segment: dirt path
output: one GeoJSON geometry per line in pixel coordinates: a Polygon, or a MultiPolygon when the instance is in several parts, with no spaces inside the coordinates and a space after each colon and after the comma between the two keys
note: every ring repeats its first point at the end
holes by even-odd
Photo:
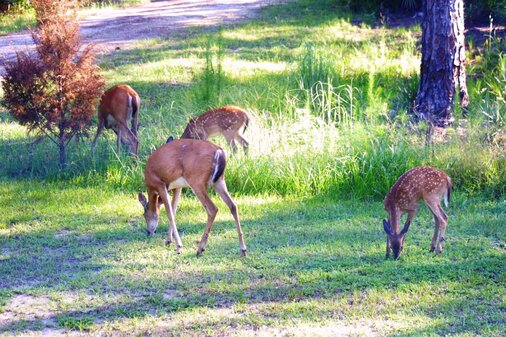
{"type": "MultiPolygon", "coordinates": [[[[106,53],[117,48],[127,49],[140,40],[168,36],[172,31],[194,26],[210,26],[233,22],[242,19],[253,17],[262,6],[280,2],[280,0],[224,0],[220,1],[210,0],[170,0],[168,1],[158,1],[127,8],[116,8],[97,11],[97,15],[89,16],[81,21],[81,33],[84,42],[95,42],[98,53],[106,53]]],[[[0,37],[0,79],[3,72],[3,66],[6,60],[14,59],[17,51],[33,50],[33,43],[29,31],[0,37]]]]}

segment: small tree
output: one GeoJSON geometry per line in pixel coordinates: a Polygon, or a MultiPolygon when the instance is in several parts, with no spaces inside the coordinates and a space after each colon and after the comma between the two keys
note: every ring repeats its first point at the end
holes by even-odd
{"type": "Polygon", "coordinates": [[[61,169],[66,167],[66,147],[77,134],[85,134],[91,123],[91,118],[95,114],[97,102],[103,91],[104,82],[95,63],[91,44],[82,49],[79,33],[79,24],[75,16],[76,0],[33,0],[32,2],[37,14],[38,25],[32,36],[36,46],[36,54],[18,53],[16,60],[6,64],[6,74],[2,83],[4,91],[4,104],[16,120],[27,127],[29,132],[45,135],[59,147],[61,169]]]}

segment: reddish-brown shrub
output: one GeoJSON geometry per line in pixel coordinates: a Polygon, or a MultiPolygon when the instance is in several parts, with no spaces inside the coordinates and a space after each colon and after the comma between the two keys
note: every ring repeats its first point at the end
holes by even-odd
{"type": "Polygon", "coordinates": [[[103,91],[104,81],[99,72],[99,68],[94,63],[95,59],[91,44],[83,48],[79,34],[79,24],[75,15],[76,0],[32,0],[38,19],[38,25],[32,36],[36,46],[36,52],[32,54],[26,53],[18,53],[16,60],[6,64],[6,73],[2,84],[4,91],[4,104],[16,120],[27,127],[30,132],[44,134],[60,147],[60,167],[66,167],[66,147],[77,134],[85,134],[91,123],[91,118],[96,112],[96,105],[103,91]]]}

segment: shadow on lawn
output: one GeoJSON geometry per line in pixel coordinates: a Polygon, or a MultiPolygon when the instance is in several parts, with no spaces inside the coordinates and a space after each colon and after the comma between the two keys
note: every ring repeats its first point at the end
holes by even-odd
{"type": "MultiPolygon", "coordinates": [[[[305,202],[285,202],[280,210],[266,211],[264,216],[251,220],[243,216],[243,227],[249,249],[249,257],[240,259],[236,231],[231,220],[216,222],[205,255],[200,259],[195,257],[193,238],[200,238],[204,224],[179,222],[185,251],[182,255],[175,255],[172,247],[156,261],[156,255],[166,251],[162,247],[166,229],[166,218],[154,239],[148,239],[145,235],[141,213],[134,226],[128,225],[119,228],[94,230],[94,225],[122,221],[112,215],[76,214],[85,223],[89,222],[84,235],[70,226],[36,230],[30,233],[4,237],[1,241],[3,253],[11,256],[2,260],[0,266],[2,296],[5,303],[18,294],[73,291],[104,295],[128,294],[127,299],[120,303],[91,304],[82,309],[70,309],[51,314],[43,320],[34,318],[24,318],[9,321],[1,327],[0,331],[22,330],[36,332],[69,318],[99,322],[184,311],[199,307],[210,308],[231,308],[235,303],[257,304],[272,302],[279,303],[290,303],[313,299],[349,298],[353,307],[357,291],[365,296],[359,300],[367,301],[367,292],[377,289],[399,289],[427,283],[444,287],[451,283],[496,285],[504,278],[504,265],[501,255],[480,251],[478,246],[473,247],[475,258],[458,258],[452,244],[439,259],[419,249],[428,247],[430,239],[423,227],[411,232],[408,250],[400,261],[384,260],[384,235],[373,217],[376,206],[360,205],[352,212],[350,201],[324,208],[330,201],[308,201],[309,208],[305,202]],[[128,261],[128,251],[145,251],[145,258],[128,261]],[[159,268],[168,271],[160,277],[159,268]],[[171,296],[164,296],[170,290],[171,296]]],[[[431,316],[443,313],[453,327],[446,332],[485,332],[483,325],[468,327],[459,323],[460,304],[448,303],[438,307],[418,307],[424,314],[431,316]]],[[[480,294],[470,297],[466,294],[460,303],[471,302],[479,306],[489,306],[491,302],[480,298],[480,294]]],[[[455,233],[448,239],[457,241],[459,236],[455,233]]],[[[228,212],[221,203],[220,212],[228,212]]],[[[187,212],[183,201],[181,212],[187,212]]]]}

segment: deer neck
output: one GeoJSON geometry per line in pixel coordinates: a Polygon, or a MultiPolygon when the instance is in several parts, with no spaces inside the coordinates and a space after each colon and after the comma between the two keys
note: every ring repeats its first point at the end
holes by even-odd
{"type": "Polygon", "coordinates": [[[394,233],[398,234],[400,231],[399,226],[401,214],[401,212],[397,207],[393,206],[391,207],[390,207],[388,211],[389,219],[389,223],[391,228],[394,233]]]}

